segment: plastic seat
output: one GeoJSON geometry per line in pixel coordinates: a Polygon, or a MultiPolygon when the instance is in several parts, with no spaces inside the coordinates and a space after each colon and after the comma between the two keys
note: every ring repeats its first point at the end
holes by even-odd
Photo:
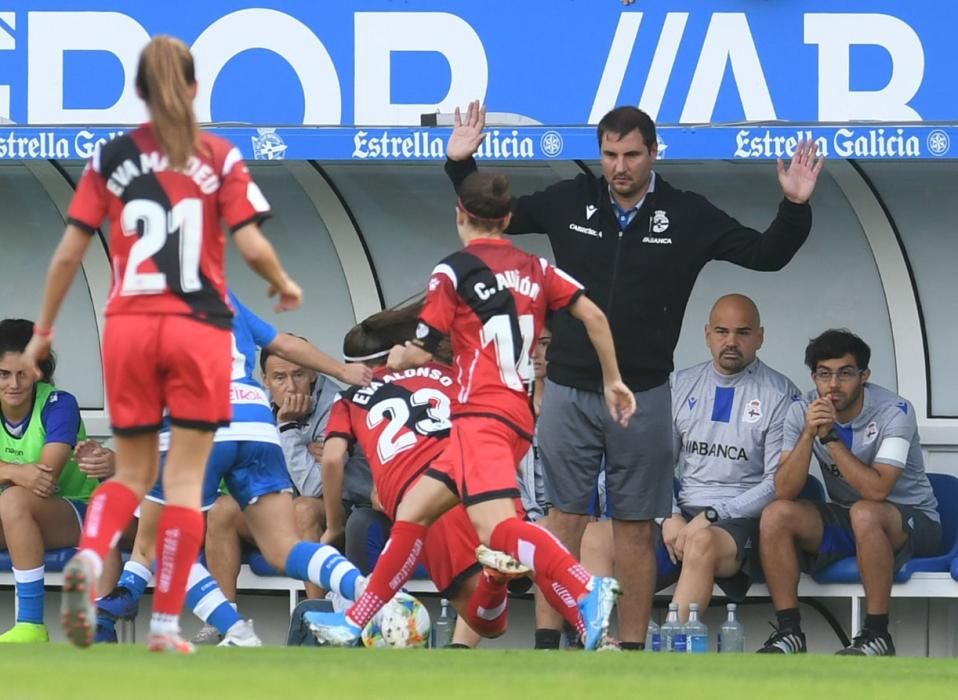
{"type": "MultiPolygon", "coordinates": [[[[64,566],[77,551],[74,546],[46,551],[44,559],[44,564],[46,572],[61,572],[64,566]]],[[[11,572],[13,568],[11,558],[7,550],[0,550],[0,571],[7,572],[11,572]]]]}
{"type": "MultiPolygon", "coordinates": [[[[907,562],[895,573],[894,582],[901,583],[908,581],[914,572],[947,572],[951,570],[955,576],[954,560],[958,557],[958,478],[950,475],[929,473],[928,477],[938,503],[938,512],[941,519],[942,531],[942,540],[939,554],[931,557],[916,557],[907,562]]],[[[815,580],[821,583],[860,583],[861,579],[856,557],[848,557],[832,564],[814,576],[815,580]]]]}

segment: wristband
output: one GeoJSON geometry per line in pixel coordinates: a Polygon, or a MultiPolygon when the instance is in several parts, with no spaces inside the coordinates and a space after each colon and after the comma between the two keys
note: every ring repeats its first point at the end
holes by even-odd
{"type": "Polygon", "coordinates": [[[49,329],[45,329],[34,323],[33,334],[39,337],[43,338],[47,338],[53,335],[53,329],[52,325],[49,329]]]}
{"type": "Polygon", "coordinates": [[[824,437],[818,438],[821,445],[826,445],[832,442],[836,442],[841,440],[840,435],[836,429],[832,428],[824,437]]]}

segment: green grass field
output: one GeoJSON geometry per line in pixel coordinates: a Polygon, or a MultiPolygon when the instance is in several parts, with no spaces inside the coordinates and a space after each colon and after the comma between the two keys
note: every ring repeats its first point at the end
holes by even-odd
{"type": "Polygon", "coordinates": [[[341,650],[306,648],[227,649],[203,648],[193,657],[153,656],[140,646],[124,645],[80,650],[57,644],[49,646],[12,647],[0,648],[0,687],[4,700],[29,700],[60,697],[69,700],[90,699],[201,698],[207,699],[264,698],[268,700],[346,698],[459,698],[547,700],[553,698],[693,698],[697,700],[747,698],[826,700],[834,698],[941,700],[958,697],[958,662],[951,659],[856,659],[822,656],[786,657],[713,655],[694,657],[651,654],[511,651],[341,650]]]}

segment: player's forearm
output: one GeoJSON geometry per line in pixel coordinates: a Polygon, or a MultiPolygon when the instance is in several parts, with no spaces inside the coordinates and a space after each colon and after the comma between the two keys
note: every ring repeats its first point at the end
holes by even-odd
{"type": "Polygon", "coordinates": [[[845,481],[861,495],[865,500],[880,501],[886,500],[890,492],[878,472],[856,458],[842,442],[836,441],[828,444],[829,450],[835,464],[845,481]]]}
{"type": "Polygon", "coordinates": [[[775,499],[776,490],[773,478],[768,478],[735,497],[722,503],[716,503],[714,506],[721,518],[735,518],[758,517],[766,506],[775,499]]]}
{"type": "Polygon", "coordinates": [[[287,333],[280,333],[270,345],[270,349],[283,359],[293,363],[322,373],[343,381],[346,369],[345,364],[336,360],[320,350],[307,341],[287,333]]]}
{"type": "Polygon", "coordinates": [[[812,452],[812,443],[814,436],[803,433],[795,447],[781,462],[775,476],[775,498],[782,500],[793,500],[797,498],[803,488],[808,476],[812,452]]]}
{"type": "Polygon", "coordinates": [[[21,468],[22,465],[15,464],[4,462],[0,462],[0,486],[5,487],[15,485],[14,474],[16,473],[15,470],[21,468]]]}

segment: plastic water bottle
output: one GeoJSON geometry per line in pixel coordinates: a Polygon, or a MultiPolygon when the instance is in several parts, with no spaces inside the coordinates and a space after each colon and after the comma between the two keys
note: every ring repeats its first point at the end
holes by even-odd
{"type": "Polygon", "coordinates": [[[737,606],[733,603],[728,603],[727,608],[728,613],[727,619],[720,628],[718,640],[718,651],[722,653],[740,653],[744,652],[745,640],[745,632],[743,624],[738,620],[736,614],[737,606]]]}
{"type": "Polygon", "coordinates": [[[678,603],[670,603],[666,620],[661,627],[660,631],[662,640],[662,647],[664,651],[671,652],[686,652],[686,639],[684,627],[678,617],[678,603]]]}
{"type": "Polygon", "coordinates": [[[654,652],[658,652],[662,651],[662,636],[660,627],[654,620],[650,619],[647,630],[646,641],[646,649],[654,652]]]}
{"type": "Polygon", "coordinates": [[[709,646],[709,632],[707,627],[699,618],[699,608],[697,603],[691,603],[689,606],[689,617],[684,630],[686,635],[687,653],[704,653],[708,652],[709,646]]]}
{"type": "Polygon", "coordinates": [[[441,601],[441,608],[439,616],[432,624],[432,631],[431,648],[443,648],[448,646],[452,641],[454,633],[456,621],[456,617],[448,600],[443,598],[441,601]]]}

